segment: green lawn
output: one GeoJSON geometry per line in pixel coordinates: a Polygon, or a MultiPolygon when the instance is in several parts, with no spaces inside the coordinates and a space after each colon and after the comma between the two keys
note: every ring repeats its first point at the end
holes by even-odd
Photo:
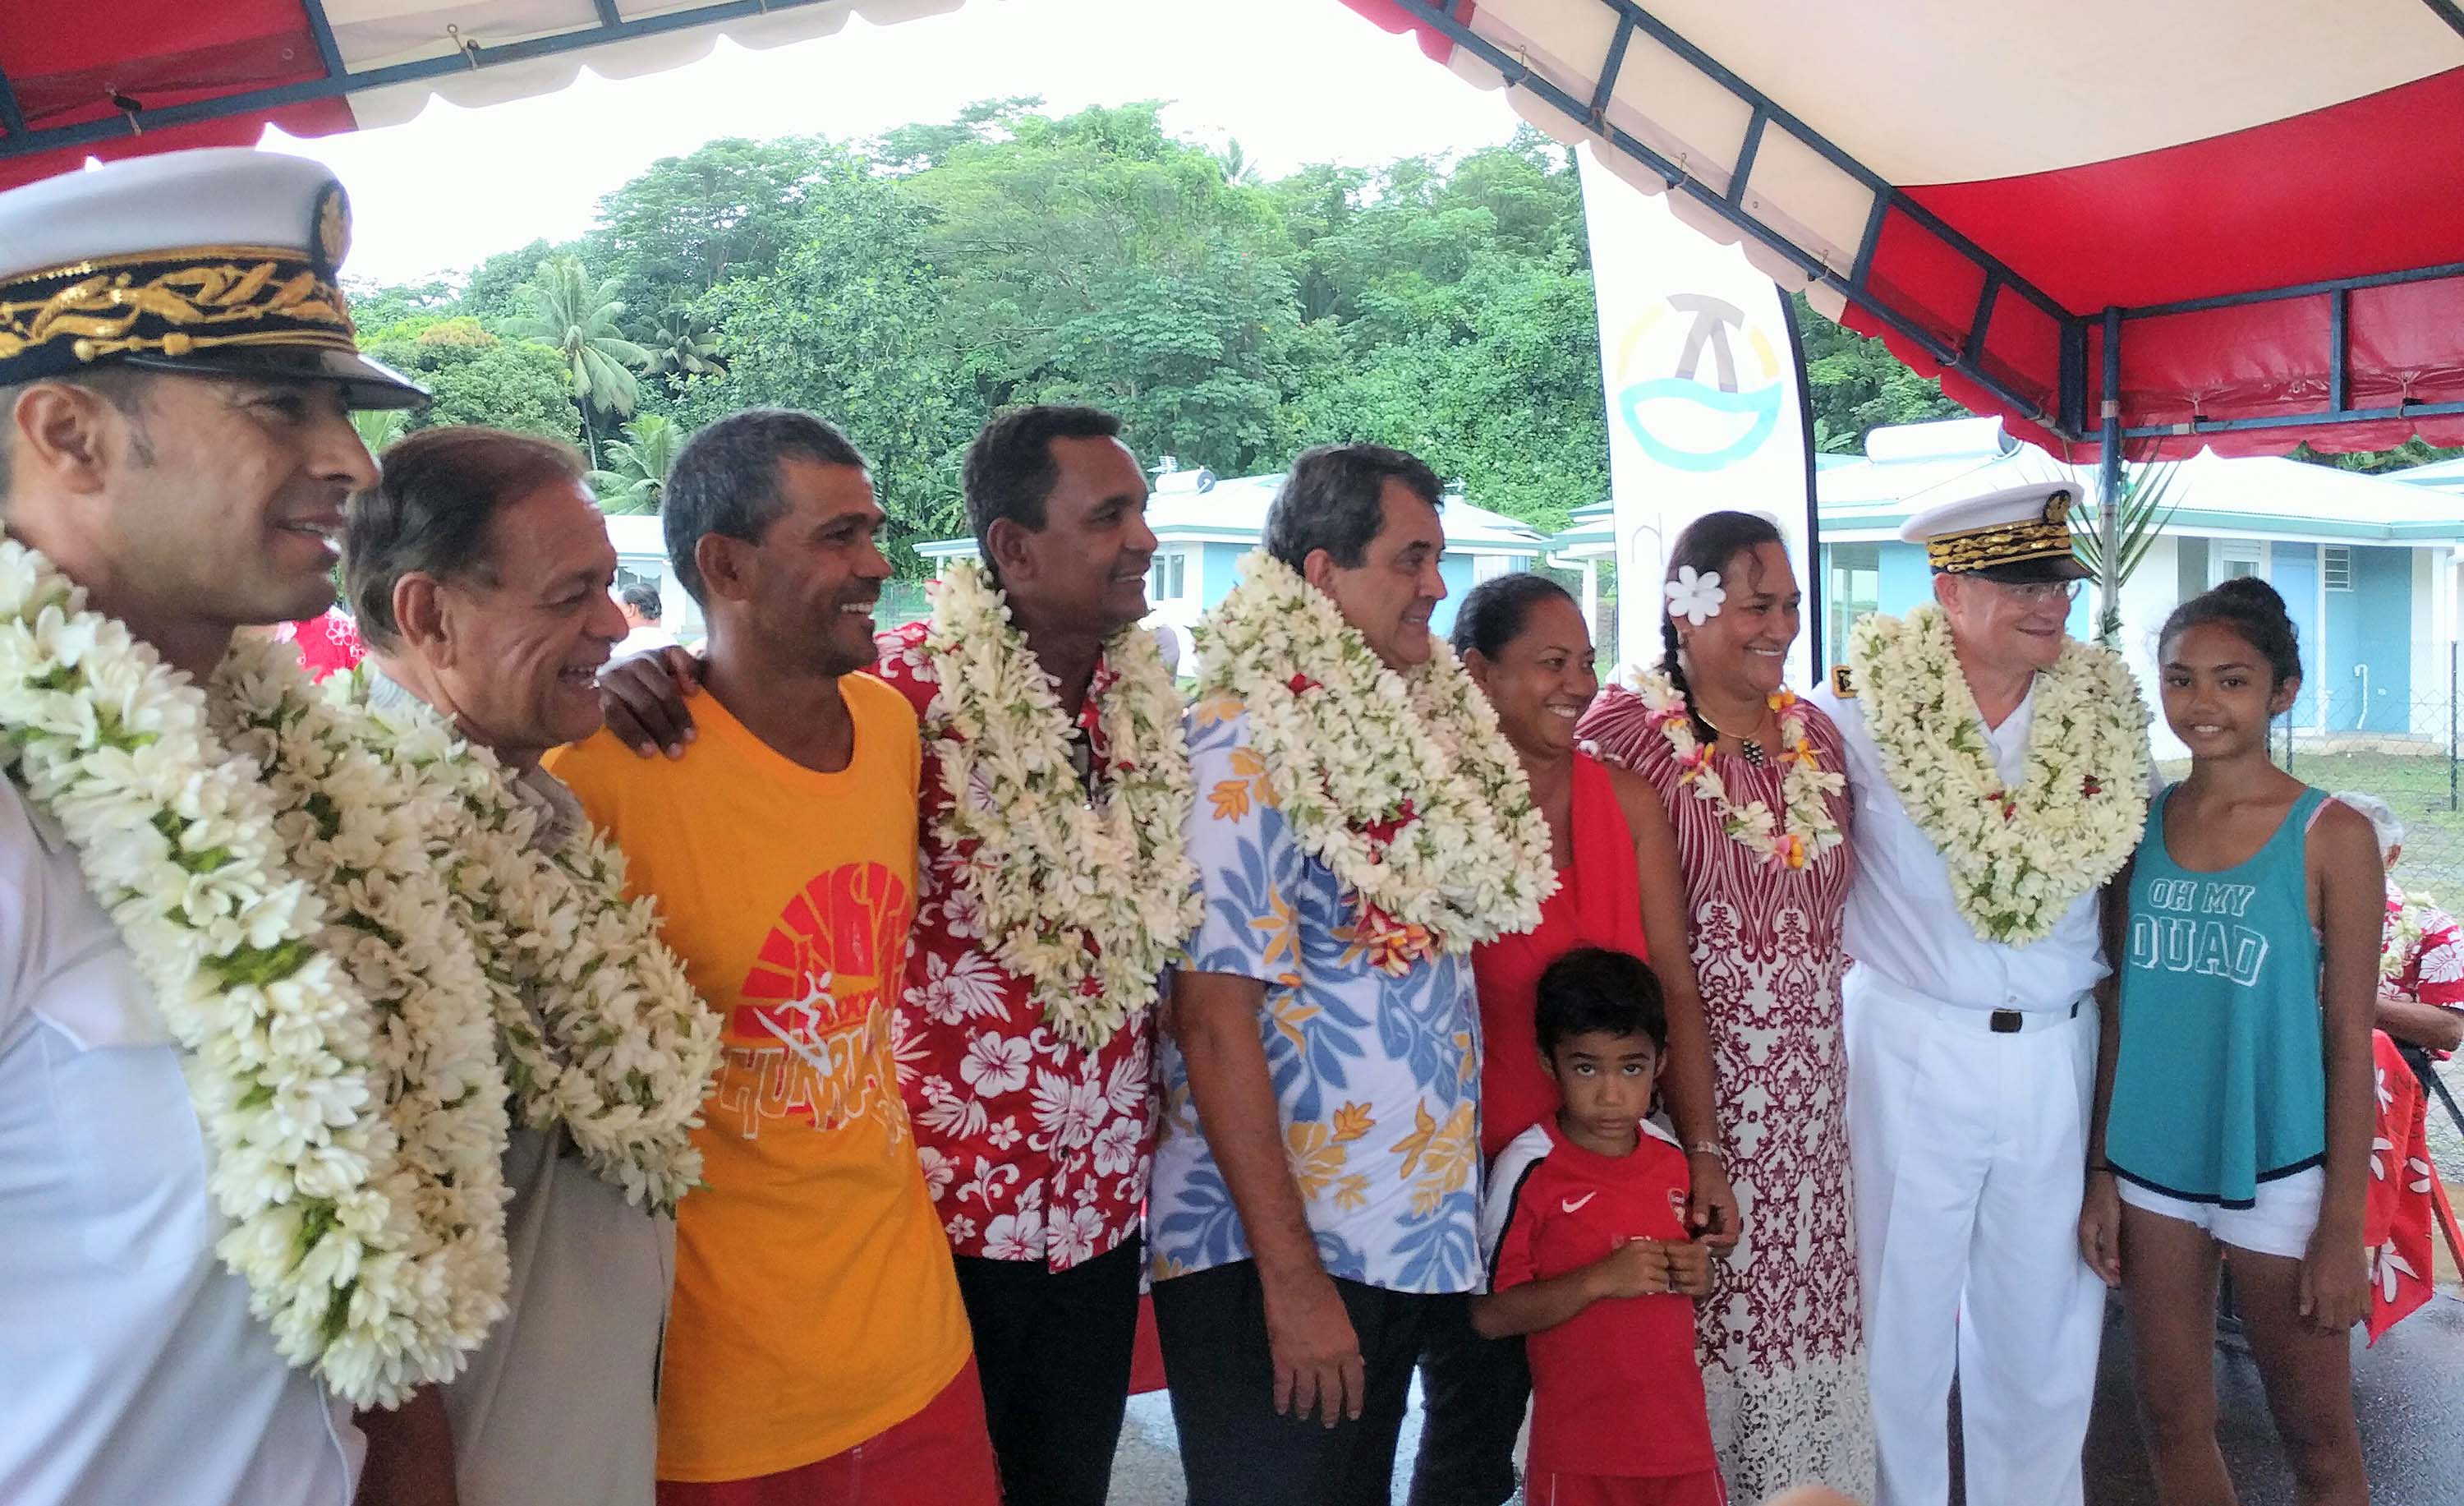
{"type": "MultiPolygon", "coordinates": [[[[2435,756],[2412,756],[2380,753],[2313,753],[2296,750],[2290,771],[2304,782],[2331,791],[2356,790],[2377,796],[2393,808],[2408,830],[2395,877],[2408,891],[2423,891],[2453,906],[2464,903],[2464,812],[2450,808],[2450,764],[2442,751],[2435,756]]],[[[2189,768],[2187,761],[2160,765],[2167,781],[2183,777],[2189,768]]]]}

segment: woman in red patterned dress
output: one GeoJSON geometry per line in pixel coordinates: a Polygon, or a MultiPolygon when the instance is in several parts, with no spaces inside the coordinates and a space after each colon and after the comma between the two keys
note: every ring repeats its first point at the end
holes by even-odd
{"type": "MultiPolygon", "coordinates": [[[[1550,827],[1559,883],[1532,932],[1500,938],[1472,952],[1483,1035],[1480,1115],[1484,1164],[1523,1130],[1556,1113],[1559,1094],[1539,1052],[1534,1027],[1538,979],[1550,963],[1577,946],[1605,946],[1654,959],[1668,1005],[1670,1062],[1662,1083],[1674,1129],[1688,1148],[1694,1197],[1689,1215],[1717,1251],[1734,1242],[1739,1224],[1721,1162],[1708,1038],[1686,953],[1686,929],[1676,837],[1646,782],[1576,750],[1577,721],[1597,689],[1590,634],[1579,609],[1563,587],[1538,574],[1510,574],[1481,584],[1462,602],[1453,630],[1453,645],[1485,696],[1531,782],[1534,802],[1550,827]]],[[[1490,1340],[1472,1333],[1463,1310],[1443,1318],[1424,1347],[1421,1375],[1428,1409],[1410,1498],[1415,1506],[1495,1506],[1515,1493],[1511,1455],[1530,1389],[1519,1340],[1490,1340]]]]}
{"type": "Polygon", "coordinates": [[[1874,1490],[1874,1445],[1867,1402],[1845,1124],[1846,1066],[1841,1041],[1842,916],[1851,873],[1841,744],[1830,719],[1785,688],[1785,654],[1799,631],[1799,586],[1776,528],[1758,516],[1725,511],[1701,518],[1679,536],[1670,555],[1661,670],[1603,693],[1578,729],[1583,744],[1652,784],[1675,829],[1684,875],[1690,948],[1710,1034],[1718,1107],[1746,1235],[1728,1261],[1714,1265],[1714,1296],[1698,1305],[1701,1353],[1722,1469],[1737,1500],[1757,1500],[1792,1485],[1819,1483],[1867,1499],[1874,1490]]]}

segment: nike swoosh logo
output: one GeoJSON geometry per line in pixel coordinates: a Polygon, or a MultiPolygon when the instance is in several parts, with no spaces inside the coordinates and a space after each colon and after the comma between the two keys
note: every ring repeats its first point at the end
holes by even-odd
{"type": "Polygon", "coordinates": [[[1596,1196],[1596,1190],[1584,1194],[1581,1198],[1564,1200],[1561,1206],[1561,1212],[1572,1213],[1579,1210],[1596,1196]]]}

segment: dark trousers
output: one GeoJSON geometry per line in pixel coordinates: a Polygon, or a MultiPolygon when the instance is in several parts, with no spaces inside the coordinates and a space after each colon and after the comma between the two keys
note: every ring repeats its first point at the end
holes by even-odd
{"type": "Polygon", "coordinates": [[[1386,1506],[1391,1495],[1397,1442],[1430,1311],[1447,1298],[1388,1291],[1345,1280],[1334,1281],[1364,1357],[1368,1392],[1362,1415],[1327,1428],[1320,1420],[1279,1415],[1273,1408],[1273,1374],[1261,1286],[1254,1262],[1243,1261],[1157,1282],[1152,1295],[1191,1506],[1386,1506]]]}
{"type": "Polygon", "coordinates": [[[1409,1496],[1410,1506],[1499,1506],[1512,1498],[1518,1486],[1512,1457],[1529,1399],[1531,1384],[1522,1339],[1485,1340],[1469,1324],[1469,1297],[1449,1297],[1432,1311],[1420,1358],[1425,1418],[1409,1496]]]}
{"type": "Polygon", "coordinates": [[[969,1316],[1005,1506],[1102,1506],[1108,1494],[1130,1383],[1143,1258],[1141,1240],[1133,1236],[1119,1247],[1066,1272],[1052,1273],[1041,1262],[957,1257],[955,1263],[962,1298],[969,1316]]]}

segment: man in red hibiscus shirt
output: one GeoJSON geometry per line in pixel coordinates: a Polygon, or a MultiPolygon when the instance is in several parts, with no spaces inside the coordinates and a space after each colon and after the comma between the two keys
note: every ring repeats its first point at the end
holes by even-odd
{"type": "MultiPolygon", "coordinates": [[[[963,565],[940,584],[935,617],[883,635],[878,674],[914,704],[924,728],[918,907],[896,1025],[900,1078],[927,1179],[951,1242],[975,1340],[1005,1497],[1010,1506],[1093,1506],[1105,1500],[1129,1383],[1142,1256],[1141,1223],[1153,1141],[1153,1007],[1161,960],[1185,937],[1196,907],[1178,825],[1189,792],[1177,698],[1151,635],[1130,631],[1146,613],[1145,579],[1156,541],[1143,520],[1149,486],[1112,414],[1046,405],[999,415],[971,445],[964,465],[965,502],[986,569],[963,565]],[[1092,898],[1062,902],[1058,919],[1025,902],[1056,872],[1074,875],[1092,898]]],[[[628,660],[604,676],[611,726],[646,752],[689,739],[694,661],[675,651],[628,660]]]]}

